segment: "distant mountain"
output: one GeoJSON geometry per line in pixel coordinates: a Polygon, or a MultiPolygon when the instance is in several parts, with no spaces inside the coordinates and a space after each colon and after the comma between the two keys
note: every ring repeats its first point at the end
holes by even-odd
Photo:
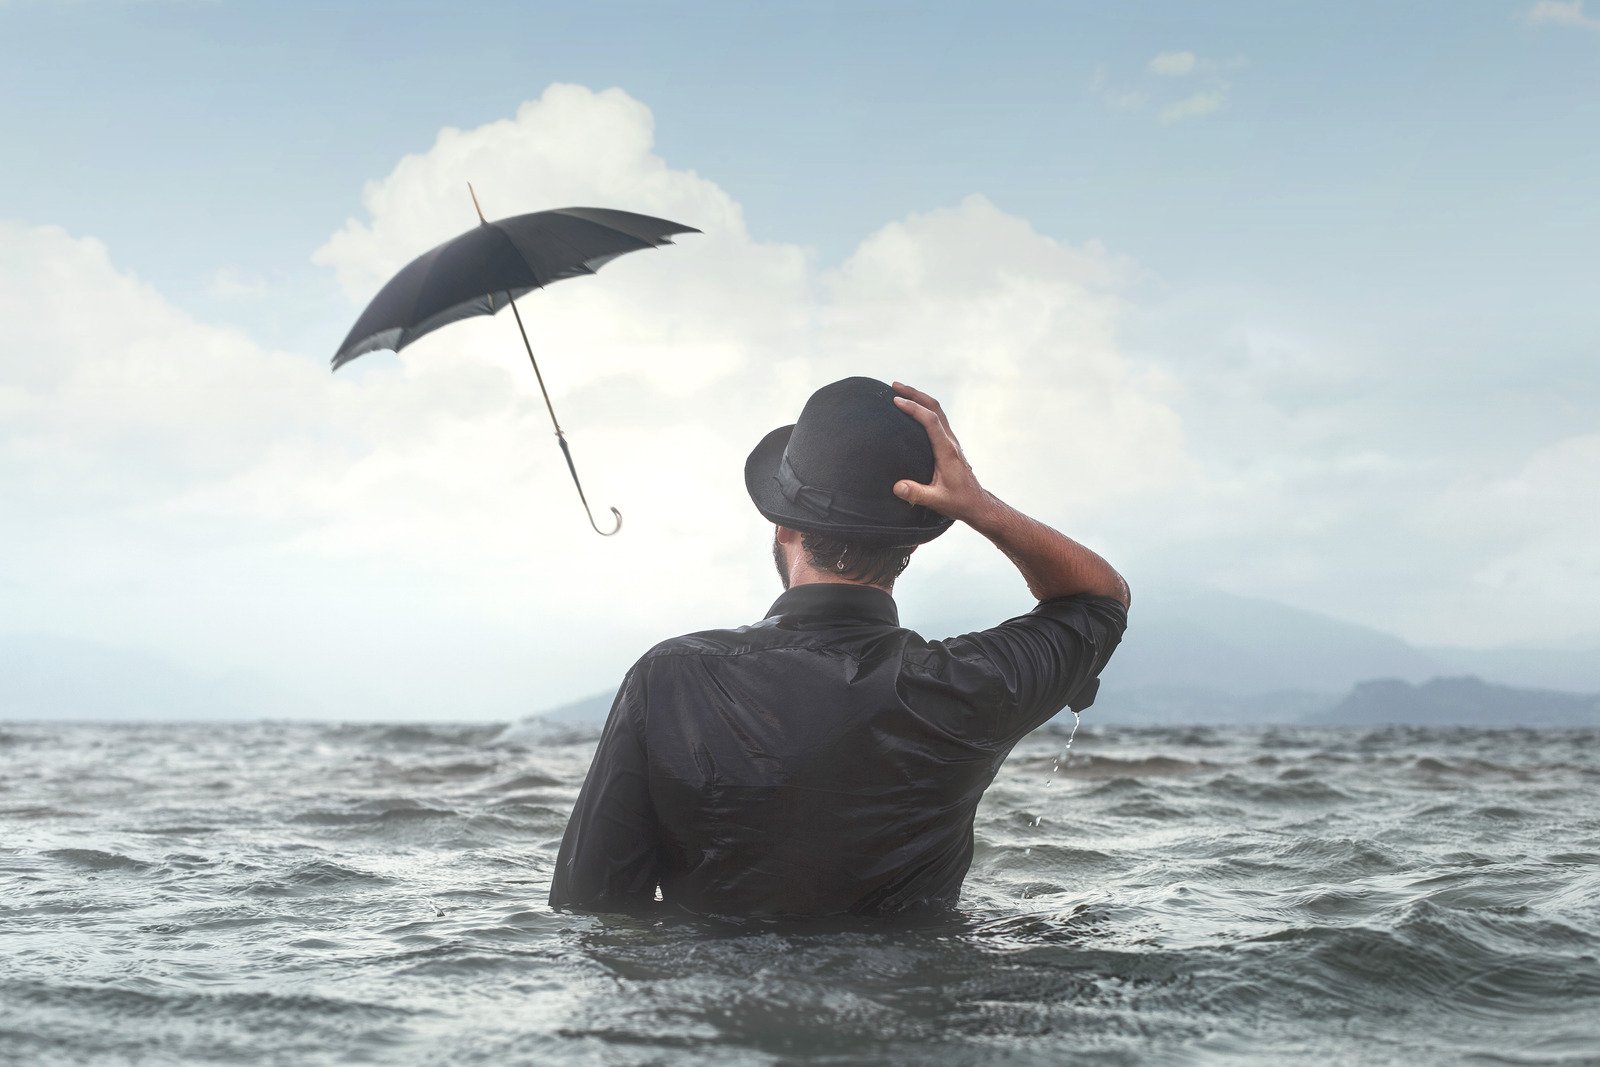
{"type": "MultiPolygon", "coordinates": [[[[1292,723],[1339,704],[1356,684],[1378,677],[1411,682],[1469,673],[1497,684],[1547,690],[1600,691],[1600,653],[1571,649],[1477,649],[1419,648],[1381,631],[1267,601],[1201,589],[1166,586],[1136,590],[1129,631],[1104,676],[1092,718],[1108,724],[1292,723]]],[[[310,704],[293,679],[249,675],[197,673],[149,652],[50,634],[0,635],[0,719],[220,719],[327,715],[331,709],[310,704]]],[[[928,637],[940,637],[988,625],[1027,606],[1025,591],[994,589],[975,581],[964,587],[959,582],[907,595],[907,618],[928,637]]],[[[616,692],[612,688],[540,713],[555,723],[586,725],[603,721],[616,692]]]]}
{"type": "Polygon", "coordinates": [[[1492,684],[1472,676],[1435,678],[1417,686],[1401,679],[1383,679],[1360,683],[1335,707],[1309,715],[1303,720],[1307,725],[1352,726],[1403,725],[1501,727],[1600,727],[1600,694],[1581,694],[1492,684]]]}
{"type": "Polygon", "coordinates": [[[1600,648],[1504,648],[1483,650],[1447,647],[1426,648],[1427,655],[1443,664],[1448,673],[1471,674],[1487,677],[1506,684],[1559,690],[1600,692],[1600,648]]]}
{"type": "Polygon", "coordinates": [[[1545,690],[1600,691],[1600,652],[1574,649],[1505,649],[1421,648],[1377,630],[1271,602],[1196,588],[1167,588],[1136,595],[1128,633],[1105,673],[1095,712],[1109,722],[1162,724],[1192,722],[1289,723],[1333,706],[1357,684],[1378,677],[1420,682],[1445,676],[1472,674],[1499,684],[1545,690]]]}
{"type": "Polygon", "coordinates": [[[1194,688],[1233,694],[1260,694],[1284,690],[1338,695],[1359,681],[1376,677],[1396,677],[1419,680],[1444,673],[1438,660],[1398,638],[1374,629],[1268,601],[1191,588],[1137,592],[1128,632],[1103,677],[1107,693],[1155,686],[1194,688]]]}
{"type": "MultiPolygon", "coordinates": [[[[1138,725],[1219,724],[1290,724],[1308,721],[1349,699],[1344,694],[1376,677],[1415,683],[1461,672],[1488,676],[1494,680],[1546,689],[1600,689],[1600,656],[1562,650],[1508,650],[1422,649],[1381,631],[1267,601],[1190,587],[1137,592],[1129,632],[1105,673],[1099,696],[1089,715],[1100,723],[1138,725]],[[1571,684],[1594,674],[1594,684],[1571,684]]],[[[602,722],[615,695],[612,690],[542,712],[539,717],[572,725],[602,722]]],[[[921,620],[943,628],[925,635],[952,633],[993,621],[968,618],[978,610],[971,599],[952,602],[941,613],[922,605],[921,620]]]]}

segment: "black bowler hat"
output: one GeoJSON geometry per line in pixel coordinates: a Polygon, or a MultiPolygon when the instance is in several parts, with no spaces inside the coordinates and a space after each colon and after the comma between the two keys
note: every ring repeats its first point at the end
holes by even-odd
{"type": "Polygon", "coordinates": [[[746,488],[760,513],[772,522],[800,531],[867,543],[893,546],[923,544],[944,533],[952,521],[925,507],[908,503],[894,495],[893,486],[901,479],[930,483],[935,466],[931,444],[922,425],[895,405],[890,385],[866,377],[851,377],[822,387],[808,399],[795,425],[780,427],[766,435],[748,457],[745,467],[746,488]]]}

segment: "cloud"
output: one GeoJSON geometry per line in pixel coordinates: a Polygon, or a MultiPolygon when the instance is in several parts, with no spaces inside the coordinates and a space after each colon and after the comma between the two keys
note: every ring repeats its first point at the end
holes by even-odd
{"type": "MultiPolygon", "coordinates": [[[[763,432],[793,419],[808,392],[848,373],[909,380],[941,396],[981,477],[1002,496],[1104,551],[1135,580],[1207,582],[1440,641],[1530,641],[1592,626],[1600,585],[1590,553],[1600,443],[1590,434],[1511,458],[1497,471],[1460,471],[1445,453],[1418,454],[1375,438],[1373,355],[1285,328],[1228,332],[1216,293],[1191,296],[1201,308],[1132,346],[1124,338],[1149,288],[1137,265],[1095,244],[1058,241],[981,195],[881,224],[840,264],[821,266],[805,248],[755,239],[728,190],[655,154],[651,111],[625,92],[556,85],[503,121],[450,131],[364,188],[360,209],[315,254],[350,297],[350,320],[393,269],[475,221],[464,183],[474,181],[492,217],[559,204],[596,203],[660,214],[706,230],[525,297],[520,305],[595,510],[618,505],[627,522],[617,539],[596,538],[584,520],[513,324],[503,316],[454,324],[398,354],[374,352],[331,376],[326,353],[283,352],[193,317],[117,265],[102,243],[53,228],[0,223],[0,309],[11,333],[0,355],[0,574],[6,629],[45,630],[158,652],[186,668],[246,668],[319,695],[334,715],[498,716],[540,708],[602,689],[643,649],[669,633],[748,621],[775,595],[765,524],[743,496],[742,460],[763,432]]],[[[1015,571],[974,534],[960,529],[922,549],[900,592],[907,623],[939,629],[979,624],[1027,602],[1015,571]]]]}
{"type": "Polygon", "coordinates": [[[1195,93],[1163,108],[1159,116],[1163,123],[1171,123],[1209,115],[1221,109],[1226,101],[1226,89],[1215,89],[1195,93]]]}
{"type": "Polygon", "coordinates": [[[1584,0],[1540,0],[1527,11],[1525,18],[1532,25],[1550,25],[1591,30],[1600,30],[1600,18],[1587,15],[1584,10],[1584,0]]]}
{"type": "Polygon", "coordinates": [[[251,300],[261,298],[270,292],[271,288],[265,280],[258,278],[248,278],[242,275],[234,268],[225,266],[215,272],[207,287],[207,292],[213,297],[223,300],[251,300]]]}
{"type": "Polygon", "coordinates": [[[0,357],[0,408],[5,416],[0,442],[6,477],[37,474],[53,493],[105,494],[104,499],[127,498],[242,469],[283,432],[306,433],[321,420],[329,392],[307,364],[264,351],[241,333],[199,323],[163,299],[155,290],[115,267],[105,246],[49,226],[29,227],[0,221],[0,314],[13,324],[0,357]]]}
{"type": "Polygon", "coordinates": [[[865,239],[850,259],[822,279],[826,299],[818,309],[822,340],[815,362],[825,378],[843,376],[855,365],[888,368],[911,351],[924,388],[951,399],[950,410],[962,413],[967,444],[1022,495],[1051,471],[1073,470],[1052,493],[1061,512],[1097,506],[1184,476],[1182,429],[1161,396],[1168,383],[1136,372],[1118,350],[1117,325],[1123,311],[1119,294],[1134,268],[1095,247],[1072,247],[1043,236],[980,196],[970,196],[957,206],[892,223],[865,239]],[[1098,461],[1084,464],[1079,442],[1094,440],[1098,461]],[[1071,435],[1039,434],[1045,422],[1072,426],[1071,435]]]}
{"type": "MultiPolygon", "coordinates": [[[[1077,531],[1110,526],[1116,502],[1174,483],[1188,472],[1181,425],[1164,399],[1171,383],[1132,366],[1117,345],[1131,265],[1094,246],[1054,241],[982,197],[884,224],[840,266],[820,271],[806,249],[752,238],[736,200],[713,182],[654,154],[652,113],[624,92],[557,84],[508,119],[468,130],[450,129],[362,191],[362,209],[314,254],[351,297],[350,316],[399,265],[475,221],[465,182],[473,181],[491,217],[573,202],[618,206],[680,220],[706,231],[524,297],[520,305],[592,503],[625,512],[624,534],[604,541],[587,528],[513,324],[503,316],[455,324],[396,354],[375,353],[330,376],[322,354],[276,352],[187,315],[114,264],[102,245],[52,228],[8,225],[0,242],[0,310],[22,330],[0,357],[0,486],[21,506],[3,521],[14,624],[125,644],[127,635],[206,663],[274,670],[365,713],[509,714],[595,691],[662,635],[758,616],[773,593],[765,524],[743,496],[742,459],[763,432],[792,419],[808,392],[847,373],[912,380],[942,396],[981,472],[1021,504],[1077,531]]],[[[923,575],[965,567],[1017,604],[1024,595],[1004,559],[953,538],[924,552],[923,575]]]]}
{"type": "Polygon", "coordinates": [[[1151,59],[1147,65],[1149,71],[1159,75],[1172,77],[1188,75],[1194,72],[1197,66],[1197,56],[1192,52],[1188,51],[1163,52],[1151,59]]]}
{"type": "Polygon", "coordinates": [[[1161,123],[1168,124],[1199,118],[1218,112],[1225,107],[1231,86],[1224,73],[1244,66],[1243,58],[1221,61],[1203,58],[1189,50],[1161,52],[1145,63],[1143,85],[1114,84],[1103,65],[1096,68],[1090,87],[1090,92],[1115,111],[1140,112],[1148,106],[1153,107],[1161,123]],[[1180,94],[1177,79],[1184,79],[1183,84],[1191,87],[1189,92],[1180,94]]]}
{"type": "Polygon", "coordinates": [[[1090,92],[1115,111],[1137,111],[1142,109],[1148,101],[1148,95],[1142,91],[1115,86],[1110,83],[1105,68],[1102,64],[1096,68],[1090,86],[1090,92]]]}
{"type": "Polygon", "coordinates": [[[1600,526],[1600,497],[1591,488],[1600,483],[1600,434],[1588,433],[1559,439],[1498,471],[1463,471],[1417,504],[1409,520],[1410,529],[1423,538],[1454,543],[1462,567],[1428,597],[1427,610],[1454,618],[1453,640],[1463,644],[1502,640],[1509,629],[1522,645],[1560,639],[1586,620],[1592,630],[1600,584],[1600,561],[1593,549],[1593,531],[1600,526]]]}

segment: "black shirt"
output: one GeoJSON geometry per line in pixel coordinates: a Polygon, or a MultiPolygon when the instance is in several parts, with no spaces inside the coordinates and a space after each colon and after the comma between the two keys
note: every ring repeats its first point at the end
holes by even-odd
{"type": "Polygon", "coordinates": [[[624,679],[561,844],[549,898],[552,907],[633,911],[659,898],[698,914],[737,916],[881,915],[955,903],[972,856],[976,805],[1014,744],[1066,706],[1081,710],[1092,702],[1101,672],[1126,628],[1126,610],[1116,599],[1082,596],[1051,600],[990,630],[933,642],[899,626],[894,599],[875,587],[844,584],[807,584],[782,594],[764,621],[738,629],[701,632],[662,642],[640,659],[624,679]]]}

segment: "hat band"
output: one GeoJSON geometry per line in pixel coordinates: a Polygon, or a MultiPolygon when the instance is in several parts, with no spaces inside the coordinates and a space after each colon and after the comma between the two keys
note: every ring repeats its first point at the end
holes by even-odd
{"type": "Polygon", "coordinates": [[[791,503],[819,519],[831,521],[850,520],[871,525],[884,525],[891,521],[885,518],[881,501],[840,490],[828,490],[804,484],[794,471],[786,451],[781,457],[774,479],[782,495],[791,503]]]}

